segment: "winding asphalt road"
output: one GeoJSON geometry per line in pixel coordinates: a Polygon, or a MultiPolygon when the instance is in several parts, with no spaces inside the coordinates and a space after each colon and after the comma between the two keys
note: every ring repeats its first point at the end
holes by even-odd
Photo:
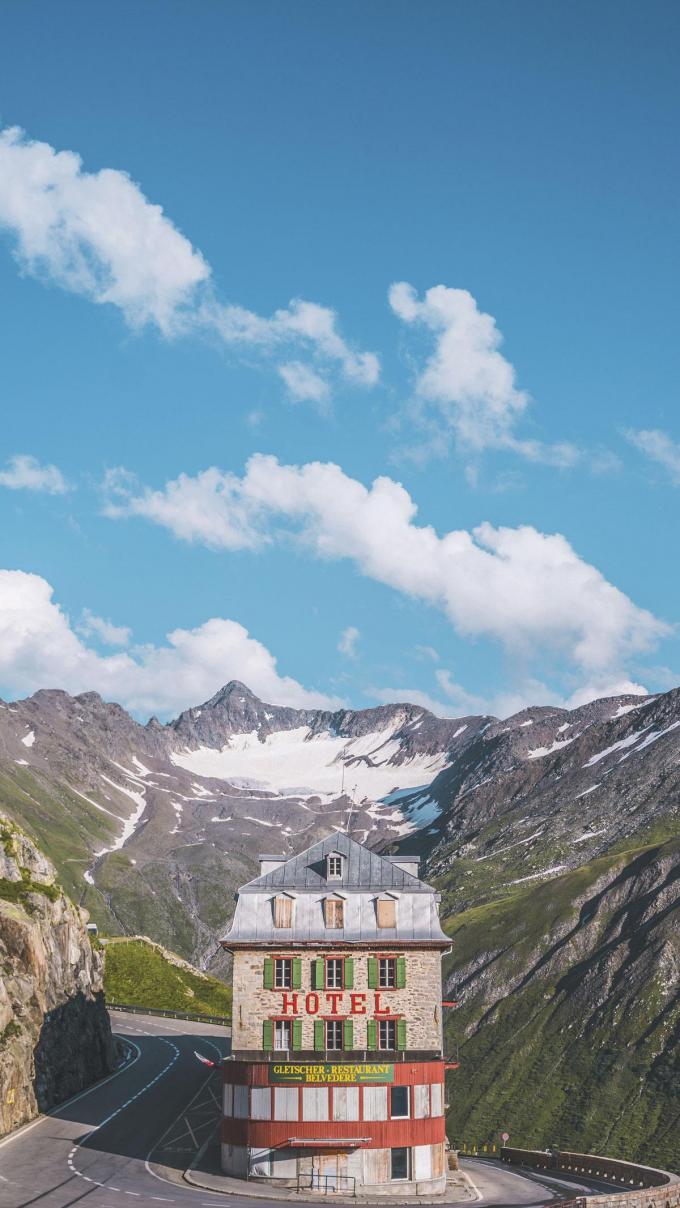
{"type": "MultiPolygon", "coordinates": [[[[220,1027],[112,1013],[113,1030],[128,1043],[130,1056],[124,1068],[53,1112],[0,1142],[0,1208],[133,1208],[134,1203],[145,1208],[213,1208],[223,1200],[236,1207],[253,1208],[257,1201],[245,1196],[216,1194],[181,1183],[181,1172],[189,1165],[196,1150],[214,1131],[219,1102],[219,1075],[210,1072],[194,1058],[194,1049],[214,1059],[227,1053],[229,1041],[220,1027]]],[[[582,1184],[547,1185],[534,1176],[511,1171],[497,1163],[468,1159],[463,1165],[478,1190],[480,1205],[532,1207],[587,1190],[582,1184]]],[[[260,1200],[260,1204],[283,1205],[286,1201],[260,1200]]]]}

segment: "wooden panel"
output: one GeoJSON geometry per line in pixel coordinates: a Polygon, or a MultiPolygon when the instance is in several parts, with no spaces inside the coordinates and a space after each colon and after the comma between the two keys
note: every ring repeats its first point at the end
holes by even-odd
{"type": "Polygon", "coordinates": [[[233,1109],[235,1118],[240,1119],[248,1119],[248,1086],[234,1086],[234,1105],[233,1109]]]}
{"type": "Polygon", "coordinates": [[[363,1086],[363,1119],[369,1121],[387,1120],[387,1086],[363,1086]]]}
{"type": "Polygon", "coordinates": [[[359,1121],[359,1088],[355,1086],[343,1087],[335,1086],[333,1090],[333,1102],[332,1117],[334,1121],[359,1121]]]}
{"type": "Polygon", "coordinates": [[[250,1092],[251,1096],[251,1102],[250,1115],[253,1120],[271,1120],[271,1089],[268,1087],[253,1087],[250,1092]]]}
{"type": "Polygon", "coordinates": [[[414,1171],[413,1177],[417,1180],[424,1180],[432,1178],[432,1147],[429,1145],[420,1145],[414,1147],[413,1151],[414,1171]]]}
{"type": "Polygon", "coordinates": [[[222,1124],[222,1139],[235,1145],[268,1146],[273,1148],[286,1144],[292,1135],[302,1135],[310,1139],[321,1139],[331,1145],[334,1137],[359,1138],[370,1148],[395,1147],[442,1143],[445,1139],[444,1117],[432,1119],[415,1120],[359,1121],[308,1121],[302,1126],[283,1121],[251,1121],[244,1119],[224,1118],[222,1124]]]}
{"type": "Polygon", "coordinates": [[[299,1093],[297,1087],[274,1087],[274,1119],[278,1121],[298,1121],[298,1109],[299,1093]]]}
{"type": "Polygon", "coordinates": [[[432,1157],[432,1178],[438,1178],[445,1174],[445,1157],[444,1144],[431,1145],[432,1157]]]}
{"type": "Polygon", "coordinates": [[[230,1117],[233,1113],[233,1087],[230,1083],[225,1083],[223,1089],[223,1115],[230,1117]]]}
{"type": "Polygon", "coordinates": [[[431,1112],[432,1116],[439,1116],[443,1114],[443,1084],[437,1083],[433,1083],[431,1086],[431,1112]]]}
{"type": "Polygon", "coordinates": [[[327,1121],[329,1113],[329,1096],[328,1087],[324,1086],[316,1087],[303,1087],[303,1111],[302,1118],[306,1121],[327,1121]]]}
{"type": "Polygon", "coordinates": [[[430,1116],[430,1088],[429,1084],[419,1084],[414,1086],[414,1117],[417,1119],[422,1119],[430,1116]]]}
{"type": "Polygon", "coordinates": [[[387,1182],[391,1179],[390,1153],[389,1149],[372,1149],[364,1151],[364,1183],[369,1184],[378,1184],[387,1182]]]}

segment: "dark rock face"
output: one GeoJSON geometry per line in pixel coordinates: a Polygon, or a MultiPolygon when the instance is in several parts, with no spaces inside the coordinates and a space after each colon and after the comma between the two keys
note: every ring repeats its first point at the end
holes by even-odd
{"type": "Polygon", "coordinates": [[[69,902],[55,881],[54,869],[30,841],[4,814],[0,814],[0,968],[0,1134],[9,1131],[81,1090],[115,1068],[115,1055],[109,1020],[102,994],[102,958],[92,947],[80,911],[69,902]]]}

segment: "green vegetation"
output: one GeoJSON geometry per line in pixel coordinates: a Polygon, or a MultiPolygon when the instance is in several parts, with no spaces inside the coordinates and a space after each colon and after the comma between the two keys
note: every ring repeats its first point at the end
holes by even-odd
{"type": "Polygon", "coordinates": [[[61,895],[61,890],[57,884],[46,884],[34,881],[30,877],[27,869],[21,869],[22,881],[13,881],[0,878],[0,899],[20,904],[25,907],[30,906],[29,894],[40,894],[55,902],[61,895]]]}
{"type": "Polygon", "coordinates": [[[7,1046],[11,1039],[21,1033],[21,1027],[16,1021],[11,1020],[0,1033],[0,1052],[2,1052],[7,1046]]]}
{"type": "Polygon", "coordinates": [[[459,1052],[461,1068],[450,1076],[448,1129],[453,1145],[497,1142],[499,1131],[508,1130],[515,1145],[542,1148],[551,1145],[635,1159],[672,1168],[677,1164],[677,1140],[680,1127],[680,1003],[673,991],[673,970],[678,957],[678,906],[671,890],[680,865],[679,839],[607,856],[534,888],[522,886],[508,898],[474,907],[446,922],[454,943],[448,967],[449,993],[462,1001],[446,1022],[447,1052],[459,1052]]]}
{"type": "Polygon", "coordinates": [[[222,982],[182,963],[174,964],[163,948],[144,939],[109,940],[105,946],[105,965],[104,982],[106,996],[110,1001],[153,1008],[223,1016],[231,1016],[231,989],[222,982]]]}

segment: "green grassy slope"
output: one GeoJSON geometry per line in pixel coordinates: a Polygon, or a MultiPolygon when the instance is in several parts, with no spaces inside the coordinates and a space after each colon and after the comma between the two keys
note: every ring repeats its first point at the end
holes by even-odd
{"type": "Polygon", "coordinates": [[[454,1144],[497,1141],[499,1131],[508,1130],[515,1145],[544,1147],[552,1144],[677,1167],[680,1153],[680,1003],[677,992],[677,970],[680,965],[680,840],[611,855],[534,888],[524,886],[508,898],[479,906],[447,920],[454,947],[447,968],[447,997],[458,997],[463,1005],[451,1012],[447,1025],[447,1052],[459,1050],[461,1068],[450,1076],[448,1132],[454,1144]]]}
{"type": "Polygon", "coordinates": [[[105,968],[104,981],[107,1000],[153,1008],[223,1016],[231,1016],[231,988],[217,979],[204,974],[183,963],[173,964],[172,955],[159,946],[141,938],[109,940],[105,946],[105,968]]]}

